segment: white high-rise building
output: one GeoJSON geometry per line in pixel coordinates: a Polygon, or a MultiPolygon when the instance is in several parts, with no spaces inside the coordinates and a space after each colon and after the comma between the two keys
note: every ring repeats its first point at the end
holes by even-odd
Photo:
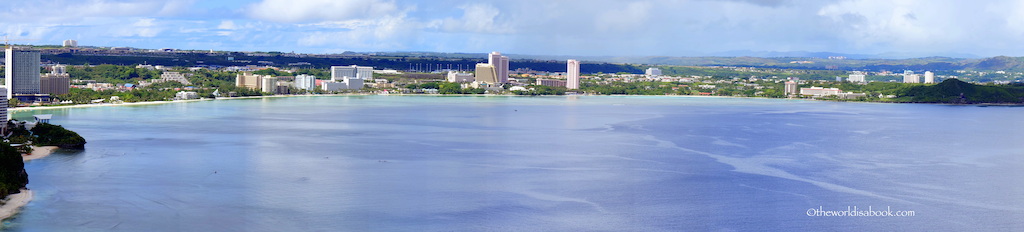
{"type": "Polygon", "coordinates": [[[786,81],[784,84],[784,92],[788,95],[794,95],[799,93],[798,83],[794,81],[786,81]]]}
{"type": "Polygon", "coordinates": [[[348,77],[357,78],[365,80],[373,80],[373,67],[369,67],[353,65],[348,66],[331,66],[331,72],[332,74],[331,79],[335,81],[343,81],[344,77],[348,77]]]}
{"type": "Polygon", "coordinates": [[[14,48],[7,48],[6,51],[5,83],[7,88],[7,99],[13,98],[16,95],[25,94],[32,95],[41,93],[40,86],[40,51],[25,50],[14,48]]]}
{"type": "Polygon", "coordinates": [[[495,71],[494,72],[496,76],[497,83],[508,83],[509,67],[509,59],[507,56],[503,56],[498,52],[491,52],[488,57],[488,64],[492,65],[495,71]]]}
{"type": "Polygon", "coordinates": [[[567,76],[566,89],[579,89],[580,75],[580,63],[579,61],[571,59],[567,61],[567,76]]]}
{"type": "Polygon", "coordinates": [[[908,70],[904,72],[903,77],[903,83],[920,83],[920,76],[916,74],[912,73],[914,72],[908,70]]]}
{"type": "Polygon", "coordinates": [[[934,73],[930,71],[926,71],[924,74],[924,83],[935,83],[935,78],[934,73]]]}
{"type": "Polygon", "coordinates": [[[303,74],[301,75],[297,75],[295,78],[294,87],[298,89],[308,90],[312,90],[315,88],[316,82],[316,77],[311,75],[303,74]]]}
{"type": "Polygon", "coordinates": [[[854,71],[853,73],[849,75],[848,81],[853,82],[862,82],[860,83],[866,82],[864,73],[859,71],[854,71]]]}
{"type": "Polygon", "coordinates": [[[268,77],[263,77],[261,81],[261,91],[263,92],[272,93],[276,93],[277,91],[277,81],[278,81],[277,77],[273,77],[267,76],[268,77]]]}
{"type": "Polygon", "coordinates": [[[648,76],[661,76],[662,74],[661,70],[658,68],[651,67],[651,68],[646,69],[645,74],[648,76]]]}

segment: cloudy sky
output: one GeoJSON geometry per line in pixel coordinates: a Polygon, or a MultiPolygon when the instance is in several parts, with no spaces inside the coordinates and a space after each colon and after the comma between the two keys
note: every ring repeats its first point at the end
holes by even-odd
{"type": "Polygon", "coordinates": [[[477,52],[501,51],[506,53],[544,55],[695,56],[734,51],[803,51],[860,54],[902,53],[922,56],[956,54],[1024,56],[1024,4],[1024,0],[963,1],[959,0],[555,0],[445,0],[423,1],[401,0],[3,0],[4,8],[0,9],[0,35],[37,40],[22,42],[32,44],[58,44],[65,39],[77,39],[81,45],[151,48],[206,49],[242,51],[272,51],[318,53],[389,51],[477,52]]]}

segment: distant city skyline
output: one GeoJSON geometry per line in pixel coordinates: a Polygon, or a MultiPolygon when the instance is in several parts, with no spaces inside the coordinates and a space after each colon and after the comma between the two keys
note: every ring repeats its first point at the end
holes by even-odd
{"type": "Polygon", "coordinates": [[[941,56],[1024,56],[1024,47],[1017,46],[1018,37],[1024,36],[1024,0],[973,1],[871,0],[836,0],[814,1],[780,0],[737,0],[557,1],[528,0],[516,1],[476,1],[446,0],[426,2],[406,0],[239,0],[213,1],[181,0],[27,0],[7,3],[0,11],[0,36],[9,36],[16,44],[60,45],[66,40],[76,40],[79,46],[95,46],[244,51],[269,51],[315,53],[413,51],[481,53],[496,51],[511,54],[600,56],[727,56],[809,52],[829,52],[847,54],[889,54],[906,57],[941,56]]]}

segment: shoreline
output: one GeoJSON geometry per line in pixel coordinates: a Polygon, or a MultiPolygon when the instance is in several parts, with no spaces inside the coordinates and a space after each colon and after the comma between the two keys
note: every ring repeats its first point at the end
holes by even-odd
{"type": "Polygon", "coordinates": [[[59,148],[60,147],[54,146],[41,146],[39,147],[33,147],[32,146],[33,150],[30,154],[22,154],[23,161],[27,162],[32,160],[44,158],[52,154],[55,150],[59,148]]]}
{"type": "Polygon", "coordinates": [[[177,103],[185,103],[205,101],[247,99],[283,98],[290,97],[307,97],[330,96],[475,96],[492,97],[496,96],[517,97],[531,97],[560,96],[567,97],[571,96],[586,97],[600,97],[604,96],[613,97],[671,97],[694,98],[721,98],[744,99],[765,99],[788,100],[832,102],[855,103],[898,104],[952,105],[961,106],[1024,106],[1024,103],[977,103],[967,104],[933,103],[899,102],[865,101],[847,101],[827,99],[787,98],[751,97],[727,96],[680,95],[525,95],[503,94],[407,94],[399,93],[385,94],[363,93],[343,93],[341,94],[319,94],[285,95],[249,96],[239,97],[209,98],[186,100],[137,102],[115,104],[111,103],[52,106],[20,107],[9,108],[8,111],[25,111],[82,108],[105,107],[155,105],[177,103]]]}
{"type": "Polygon", "coordinates": [[[25,206],[32,200],[34,195],[31,190],[26,189],[22,188],[20,192],[16,194],[12,194],[6,197],[0,205],[0,221],[5,220],[10,217],[15,215],[19,212],[21,208],[25,206]]]}

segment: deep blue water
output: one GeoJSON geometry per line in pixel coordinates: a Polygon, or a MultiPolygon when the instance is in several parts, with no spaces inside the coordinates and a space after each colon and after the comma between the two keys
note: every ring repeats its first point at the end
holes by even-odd
{"type": "Polygon", "coordinates": [[[843,103],[785,100],[669,97],[493,97],[349,96],[226,100],[144,106],[105,107],[17,112],[16,118],[31,118],[31,114],[54,113],[53,122],[78,132],[89,140],[84,151],[61,150],[49,157],[26,163],[35,199],[19,215],[3,224],[10,231],[613,231],[913,230],[936,231],[1020,230],[1024,222],[1024,108],[899,104],[843,103]],[[843,211],[850,207],[915,211],[912,217],[811,217],[807,211],[818,208],[843,211]]]}

